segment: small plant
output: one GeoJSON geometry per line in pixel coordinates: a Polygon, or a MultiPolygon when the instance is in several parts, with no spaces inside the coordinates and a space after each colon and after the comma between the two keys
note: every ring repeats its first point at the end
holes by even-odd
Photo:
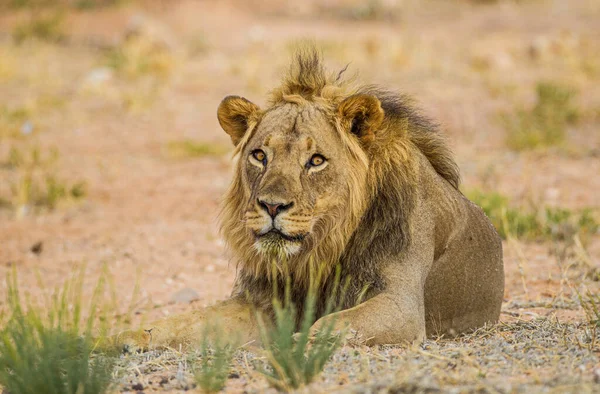
{"type": "Polygon", "coordinates": [[[398,19],[401,14],[401,7],[397,4],[383,0],[367,0],[360,2],[356,2],[352,5],[342,6],[323,6],[321,10],[328,12],[334,16],[345,19],[358,20],[381,20],[392,21],[398,19]]]}
{"type": "Polygon", "coordinates": [[[0,140],[4,138],[13,138],[31,133],[33,128],[32,124],[29,121],[31,114],[29,110],[23,107],[13,108],[9,108],[6,106],[0,106],[0,140]]]}
{"type": "Polygon", "coordinates": [[[15,211],[18,216],[22,216],[33,210],[47,209],[54,210],[61,200],[78,200],[86,196],[86,184],[81,181],[69,184],[59,179],[54,173],[56,164],[59,158],[57,150],[52,150],[44,155],[38,148],[33,148],[27,153],[12,147],[4,164],[9,171],[9,179],[11,194],[10,198],[5,199],[15,211]]]}
{"type": "Polygon", "coordinates": [[[466,193],[469,199],[481,207],[493,224],[502,238],[506,238],[510,235],[517,238],[534,239],[551,239],[562,240],[570,238],[576,234],[593,234],[597,232],[600,225],[594,217],[593,211],[587,208],[577,212],[562,208],[550,207],[531,209],[515,208],[510,205],[507,197],[495,192],[486,193],[478,190],[472,190],[466,193]]]}
{"type": "Polygon", "coordinates": [[[106,64],[120,74],[131,79],[136,79],[145,76],[149,76],[161,78],[165,78],[170,75],[175,65],[175,58],[169,49],[142,35],[134,35],[126,40],[120,45],[112,49],[107,53],[106,64]]]}
{"type": "Polygon", "coordinates": [[[192,140],[184,140],[182,141],[172,141],[167,146],[167,150],[170,156],[177,158],[189,158],[207,156],[219,156],[227,152],[227,148],[219,145],[201,142],[197,142],[192,140]]]}
{"type": "Polygon", "coordinates": [[[571,102],[576,93],[572,89],[556,84],[547,82],[538,84],[536,88],[537,102],[531,110],[517,110],[513,116],[504,116],[503,118],[507,131],[507,143],[510,148],[518,151],[558,145],[564,141],[567,126],[576,122],[578,118],[578,112],[571,102]]]}
{"type": "Polygon", "coordinates": [[[509,207],[508,202],[508,198],[496,192],[486,193],[474,190],[467,193],[469,199],[481,207],[499,233],[502,238],[506,238],[508,234],[512,235],[518,238],[522,237],[526,235],[531,237],[540,235],[539,228],[539,224],[534,213],[526,212],[509,207]]]}
{"type": "Polygon", "coordinates": [[[63,288],[55,293],[50,304],[42,309],[29,304],[23,305],[18,289],[15,271],[7,280],[8,295],[7,300],[8,316],[0,332],[0,384],[6,392],[13,394],[55,393],[60,394],[88,394],[105,393],[110,388],[114,363],[112,359],[100,356],[92,357],[92,341],[90,336],[94,320],[94,300],[90,311],[91,315],[86,320],[82,318],[81,297],[83,270],[79,280],[67,282],[63,288]]]}
{"type": "Polygon", "coordinates": [[[32,11],[28,20],[16,26],[13,31],[13,38],[18,44],[29,39],[34,39],[51,42],[59,42],[65,39],[64,26],[64,14],[59,10],[51,10],[53,11],[35,12],[32,11]]]}
{"type": "Polygon", "coordinates": [[[597,294],[595,294],[588,290],[585,297],[578,293],[579,299],[588,319],[589,324],[600,328],[600,296],[597,294]]]}
{"type": "MultiPolygon", "coordinates": [[[[326,363],[342,343],[343,333],[335,332],[336,318],[330,318],[312,338],[311,335],[311,328],[316,316],[316,282],[312,281],[303,309],[303,314],[298,332],[296,334],[298,310],[291,300],[290,287],[290,281],[288,277],[283,304],[276,296],[273,302],[273,309],[275,317],[274,327],[268,329],[259,317],[262,341],[265,347],[265,352],[268,363],[273,371],[262,371],[272,385],[280,390],[289,391],[310,383],[317,375],[321,373],[326,363]]],[[[333,311],[333,295],[327,302],[325,316],[333,311]]],[[[339,269],[337,270],[336,284],[339,283],[339,269]]]]}
{"type": "Polygon", "coordinates": [[[225,340],[221,332],[219,324],[215,324],[206,326],[203,340],[201,344],[200,351],[201,362],[199,366],[200,368],[195,375],[195,379],[199,387],[206,393],[214,393],[223,389],[228,378],[231,365],[231,361],[236,348],[233,342],[225,340]]]}

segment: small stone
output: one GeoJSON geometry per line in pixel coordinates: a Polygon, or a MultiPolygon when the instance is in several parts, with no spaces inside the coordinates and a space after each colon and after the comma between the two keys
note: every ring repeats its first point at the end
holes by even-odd
{"type": "Polygon", "coordinates": [[[190,303],[190,302],[198,300],[200,298],[199,295],[194,289],[190,288],[185,288],[175,293],[171,296],[171,302],[176,303],[190,303]]]}
{"type": "Polygon", "coordinates": [[[33,123],[31,121],[27,120],[28,121],[25,121],[21,127],[21,133],[25,135],[28,135],[32,133],[34,129],[33,123]]]}
{"type": "Polygon", "coordinates": [[[106,67],[100,67],[92,70],[85,76],[84,83],[87,86],[92,86],[96,87],[106,83],[110,81],[113,77],[113,71],[106,67]]]}
{"type": "Polygon", "coordinates": [[[31,246],[30,251],[35,254],[38,255],[42,253],[43,249],[43,243],[42,241],[38,241],[33,245],[31,246]]]}
{"type": "Polygon", "coordinates": [[[132,391],[133,390],[138,391],[142,391],[144,388],[144,386],[140,383],[138,383],[131,386],[132,391]]]}

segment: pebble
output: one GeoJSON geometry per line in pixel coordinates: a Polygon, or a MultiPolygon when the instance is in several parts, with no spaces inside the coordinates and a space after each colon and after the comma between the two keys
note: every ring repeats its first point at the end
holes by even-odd
{"type": "Polygon", "coordinates": [[[85,77],[83,82],[87,86],[92,86],[96,87],[108,82],[113,78],[113,72],[110,68],[106,67],[100,67],[92,69],[85,77]]]}
{"type": "Polygon", "coordinates": [[[43,249],[43,243],[42,241],[38,241],[38,242],[31,246],[30,251],[35,254],[38,255],[39,255],[42,253],[43,249]]]}

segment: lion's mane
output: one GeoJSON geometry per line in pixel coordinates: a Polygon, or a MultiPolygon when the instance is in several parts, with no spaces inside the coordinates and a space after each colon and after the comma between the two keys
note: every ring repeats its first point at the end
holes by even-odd
{"type": "MultiPolygon", "coordinates": [[[[332,286],[333,267],[339,263],[343,276],[352,276],[343,304],[352,305],[366,285],[371,293],[383,288],[385,281],[374,262],[380,255],[398,253],[411,242],[411,224],[409,217],[419,197],[417,190],[417,169],[419,152],[424,155],[438,174],[455,188],[459,187],[460,177],[458,167],[446,142],[435,124],[419,114],[406,96],[388,91],[373,85],[358,85],[350,78],[343,77],[345,69],[332,75],[326,72],[318,52],[312,48],[297,51],[289,71],[278,88],[270,93],[269,106],[291,103],[319,102],[327,110],[344,143],[351,152],[352,162],[347,164],[356,168],[367,166],[366,188],[357,186],[362,183],[350,176],[351,198],[344,212],[332,212],[315,231],[317,242],[296,261],[290,261],[287,273],[292,285],[292,295],[301,305],[311,273],[318,271],[325,275],[324,286],[332,286]],[[362,93],[371,94],[378,98],[384,111],[384,120],[373,141],[365,149],[343,129],[336,117],[336,108],[346,97],[362,93]]],[[[234,293],[245,293],[253,303],[266,305],[271,302],[274,290],[282,291],[286,280],[273,274],[272,266],[281,267],[258,254],[244,226],[243,219],[246,204],[241,166],[236,163],[232,184],[225,197],[221,214],[222,232],[238,270],[234,293]]],[[[259,114],[247,121],[247,132],[234,153],[237,157],[251,138],[260,118],[259,114]]]]}

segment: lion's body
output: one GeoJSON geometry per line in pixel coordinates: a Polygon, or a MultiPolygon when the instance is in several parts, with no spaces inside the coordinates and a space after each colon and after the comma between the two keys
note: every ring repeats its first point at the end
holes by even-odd
{"type": "MultiPolygon", "coordinates": [[[[348,324],[371,344],[400,343],[423,339],[426,335],[455,334],[497,321],[503,296],[504,278],[501,243],[498,235],[481,209],[466,199],[459,190],[459,173],[448,147],[434,125],[414,112],[405,98],[373,87],[353,87],[324,73],[318,56],[311,52],[298,56],[290,74],[272,95],[270,109],[263,111],[239,96],[226,98],[219,109],[219,121],[236,145],[237,163],[232,186],[226,196],[222,220],[223,233],[239,270],[232,299],[209,310],[246,333],[248,340],[256,339],[258,330],[249,310],[257,309],[269,315],[274,288],[282,293],[288,277],[292,286],[291,293],[298,306],[307,295],[310,274],[319,270],[324,276],[319,296],[321,315],[333,285],[335,266],[340,265],[342,277],[351,277],[336,324],[348,324]],[[297,167],[310,156],[318,158],[316,166],[297,167]]],[[[175,325],[185,325],[186,335],[177,334],[173,324],[159,322],[153,326],[152,335],[127,334],[124,342],[136,345],[157,345],[181,343],[198,339],[207,312],[195,312],[175,325]]]]}

